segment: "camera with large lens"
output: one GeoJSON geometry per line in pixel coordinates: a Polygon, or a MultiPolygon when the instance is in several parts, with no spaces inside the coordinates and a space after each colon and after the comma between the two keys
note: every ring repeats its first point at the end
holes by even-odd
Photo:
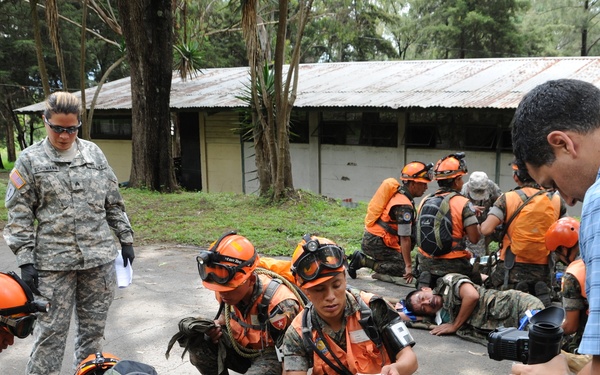
{"type": "Polygon", "coordinates": [[[488,339],[488,353],[491,359],[500,361],[505,359],[530,364],[535,364],[547,362],[560,353],[563,331],[561,327],[565,314],[563,308],[551,306],[534,315],[530,320],[529,331],[520,331],[515,328],[498,328],[489,334],[488,339]]]}

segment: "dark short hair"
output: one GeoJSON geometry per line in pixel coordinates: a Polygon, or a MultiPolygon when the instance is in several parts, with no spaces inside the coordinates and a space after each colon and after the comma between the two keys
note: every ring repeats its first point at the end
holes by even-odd
{"type": "Polygon", "coordinates": [[[552,164],[555,159],[554,153],[547,140],[547,135],[553,131],[572,131],[584,135],[600,127],[600,89],[591,83],[573,79],[561,79],[557,80],[551,80],[537,86],[525,95],[517,107],[511,124],[512,132],[513,151],[517,159],[536,167],[552,164]]]}
{"type": "Polygon", "coordinates": [[[405,298],[405,306],[404,306],[407,310],[416,315],[420,315],[415,310],[411,300],[412,296],[419,291],[423,290],[422,289],[421,287],[420,289],[414,290],[408,293],[405,298]]]}
{"type": "Polygon", "coordinates": [[[457,179],[455,178],[450,178],[452,179],[447,179],[437,180],[437,183],[440,188],[451,188],[454,183],[454,181],[457,179]]]}

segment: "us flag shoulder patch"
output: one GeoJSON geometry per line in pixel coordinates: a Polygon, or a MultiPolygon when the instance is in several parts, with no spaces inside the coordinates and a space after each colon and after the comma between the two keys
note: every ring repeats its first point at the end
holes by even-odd
{"type": "Polygon", "coordinates": [[[18,189],[19,189],[25,185],[26,183],[25,181],[20,174],[17,169],[13,169],[10,174],[9,177],[14,186],[18,189]]]}

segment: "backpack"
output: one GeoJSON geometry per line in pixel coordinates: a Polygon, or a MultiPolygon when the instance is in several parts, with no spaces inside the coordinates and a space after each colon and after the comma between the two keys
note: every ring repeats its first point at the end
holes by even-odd
{"type": "Polygon", "coordinates": [[[545,243],[545,234],[547,229],[559,218],[551,198],[546,191],[542,190],[529,197],[521,190],[515,190],[523,202],[517,211],[516,219],[522,216],[527,218],[527,220],[519,220],[506,224],[506,231],[511,224],[513,227],[510,239],[510,247],[512,252],[516,254],[524,251],[533,245],[536,246],[545,243]]]}
{"type": "Polygon", "coordinates": [[[453,227],[450,209],[450,199],[459,194],[456,192],[451,192],[444,196],[436,193],[425,198],[419,208],[419,212],[417,216],[417,244],[423,251],[432,256],[438,256],[448,254],[453,248],[453,243],[455,239],[452,236],[453,227]]]}
{"type": "Polygon", "coordinates": [[[399,191],[400,183],[395,178],[391,177],[384,180],[379,187],[369,203],[367,209],[367,213],[365,219],[365,226],[369,227],[374,225],[380,217],[391,198],[399,191]]]}

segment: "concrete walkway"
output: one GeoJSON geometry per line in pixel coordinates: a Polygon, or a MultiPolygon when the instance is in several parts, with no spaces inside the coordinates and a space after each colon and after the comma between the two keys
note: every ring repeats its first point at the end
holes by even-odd
{"type": "MultiPolygon", "coordinates": [[[[199,374],[186,357],[181,359],[182,349],[176,343],[168,360],[164,356],[169,339],[177,332],[177,324],[183,317],[194,316],[214,317],[218,308],[213,292],[203,288],[197,272],[195,257],[197,249],[182,246],[155,245],[136,248],[133,284],[127,288],[118,290],[110,311],[105,338],[104,350],[121,358],[135,360],[153,365],[160,375],[199,374]]],[[[413,329],[412,333],[417,343],[414,349],[419,361],[418,374],[467,375],[494,375],[510,373],[510,361],[497,362],[488,358],[486,347],[463,340],[455,336],[441,337],[431,336],[428,331],[413,329]]],[[[23,375],[33,340],[29,337],[23,340],[16,339],[16,343],[0,354],[0,375],[23,375]]],[[[368,270],[360,269],[356,280],[349,279],[349,284],[377,294],[396,299],[403,297],[413,289],[372,279],[368,270]]],[[[14,270],[19,274],[13,254],[0,239],[0,271],[14,270]]],[[[61,374],[72,375],[73,332],[71,328],[61,374]]]]}

